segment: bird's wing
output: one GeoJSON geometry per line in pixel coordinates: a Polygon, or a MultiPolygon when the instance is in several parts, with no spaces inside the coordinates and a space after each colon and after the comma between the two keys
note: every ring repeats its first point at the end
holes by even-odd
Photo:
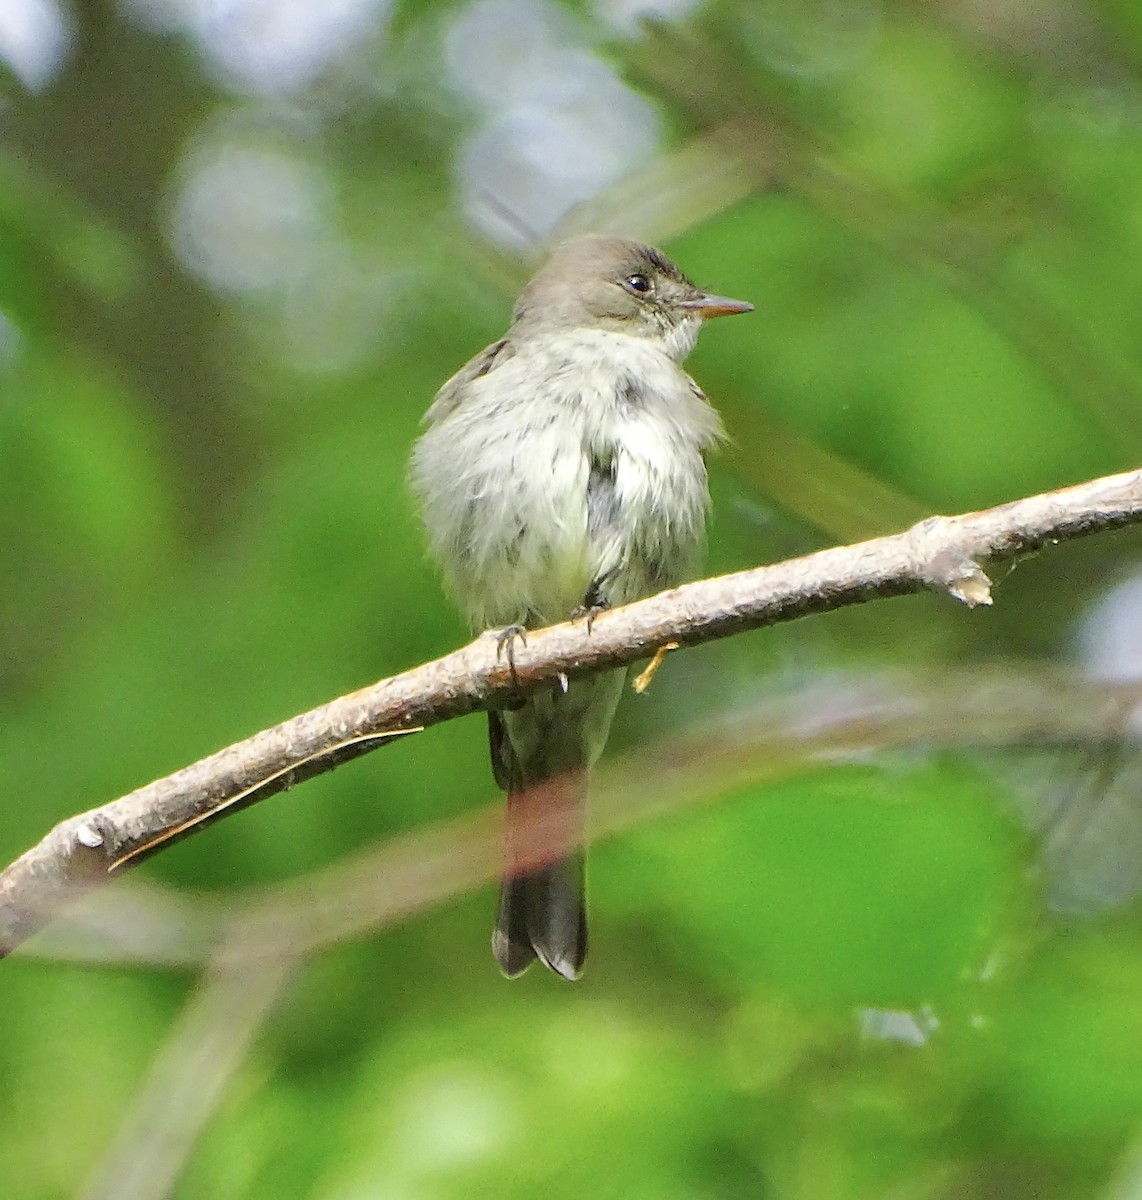
{"type": "Polygon", "coordinates": [[[442,386],[425,415],[424,420],[425,424],[432,424],[448,416],[461,400],[466,385],[490,372],[494,366],[512,357],[514,352],[505,337],[487,347],[473,358],[442,386]]]}

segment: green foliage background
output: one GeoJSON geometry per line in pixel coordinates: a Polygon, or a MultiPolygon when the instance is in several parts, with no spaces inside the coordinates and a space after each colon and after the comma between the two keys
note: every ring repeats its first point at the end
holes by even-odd
{"type": "MultiPolygon", "coordinates": [[[[190,36],[159,32],[128,6],[91,0],[72,6],[70,56],[41,89],[4,75],[0,193],[0,855],[13,858],[54,824],[303,709],[453,648],[466,636],[426,561],[403,475],[420,416],[443,379],[501,331],[524,267],[465,224],[454,164],[478,116],[449,86],[441,47],[459,5],[398,2],[380,30],[288,98],[247,94],[212,70],[190,36]],[[194,153],[222,128],[245,147],[287,154],[319,186],[340,253],[282,288],[216,289],[181,258],[171,216],[194,153]]],[[[1050,910],[1036,842],[1015,815],[1010,787],[970,756],[916,752],[820,766],[774,784],[727,782],[719,801],[631,831],[593,851],[593,961],[578,987],[535,973],[507,985],[488,955],[490,887],[318,956],[301,970],[255,1041],[170,1194],[185,1198],[544,1197],[1032,1198],[1142,1196],[1142,915],[1136,902],[1065,920],[1050,910]]],[[[698,221],[670,215],[666,247],[695,279],[755,303],[756,315],[708,329],[690,367],[723,412],[734,444],[714,465],[710,569],[738,568],[1137,465],[1142,444],[1142,7],[1122,1],[990,5],[713,0],[686,20],[619,37],[590,6],[567,7],[568,29],[655,107],[666,154],[704,140],[749,183],[698,221]]],[[[1139,560],[1139,537],[1124,533],[1056,549],[1004,581],[996,610],[971,614],[933,596],[879,604],[674,655],[646,698],[626,701],[612,745],[618,756],[782,690],[900,667],[1070,659],[1081,613],[1139,560]]],[[[0,967],[0,1188],[21,1200],[79,1194],[198,981],[196,969],[75,962],[27,952],[0,967]]],[[[224,910],[244,888],[289,878],[493,799],[480,720],[434,728],[229,820],[151,860],[141,876],[224,910]]],[[[650,166],[636,164],[625,195],[655,189],[650,166]]]]}

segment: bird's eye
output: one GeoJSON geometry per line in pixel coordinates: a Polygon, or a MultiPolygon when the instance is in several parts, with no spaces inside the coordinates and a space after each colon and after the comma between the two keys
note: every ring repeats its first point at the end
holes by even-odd
{"type": "Polygon", "coordinates": [[[648,277],[643,274],[634,274],[626,278],[626,285],[632,290],[643,294],[648,293],[651,289],[651,283],[648,277]]]}

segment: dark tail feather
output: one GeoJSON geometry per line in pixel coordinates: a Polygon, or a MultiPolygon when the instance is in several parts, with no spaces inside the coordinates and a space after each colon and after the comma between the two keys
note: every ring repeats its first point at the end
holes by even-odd
{"type": "Polygon", "coordinates": [[[584,858],[580,852],[572,856],[504,880],[501,886],[499,911],[492,937],[493,952],[504,974],[510,978],[519,974],[537,958],[546,966],[569,980],[576,980],[582,971],[587,951],[587,929],[584,890],[584,858]]]}
{"type": "Polygon", "coordinates": [[[501,885],[500,903],[492,939],[493,953],[503,973],[510,978],[519,975],[537,958],[546,966],[571,981],[579,977],[587,954],[587,929],[585,899],[585,857],[581,849],[557,859],[512,870],[515,862],[535,863],[544,842],[562,845],[582,843],[586,796],[586,771],[570,771],[558,778],[525,784],[498,712],[489,712],[489,735],[492,763],[497,781],[508,793],[505,847],[509,870],[501,885]]]}

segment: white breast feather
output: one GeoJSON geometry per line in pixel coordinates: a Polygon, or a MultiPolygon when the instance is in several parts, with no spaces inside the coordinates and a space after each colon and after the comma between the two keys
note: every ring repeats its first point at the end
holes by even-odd
{"type": "Polygon", "coordinates": [[[680,367],[651,340],[603,331],[581,330],[562,334],[505,361],[471,384],[463,402],[428,430],[415,449],[412,482],[421,495],[429,537],[450,586],[476,628],[564,619],[583,601],[593,580],[612,571],[612,600],[619,604],[674,581],[700,542],[708,497],[702,452],[721,436],[720,421],[680,367]],[[620,519],[604,538],[588,530],[588,484],[592,462],[612,463],[620,519]],[[616,390],[616,382],[630,379],[636,387],[630,398],[616,390]]]}

